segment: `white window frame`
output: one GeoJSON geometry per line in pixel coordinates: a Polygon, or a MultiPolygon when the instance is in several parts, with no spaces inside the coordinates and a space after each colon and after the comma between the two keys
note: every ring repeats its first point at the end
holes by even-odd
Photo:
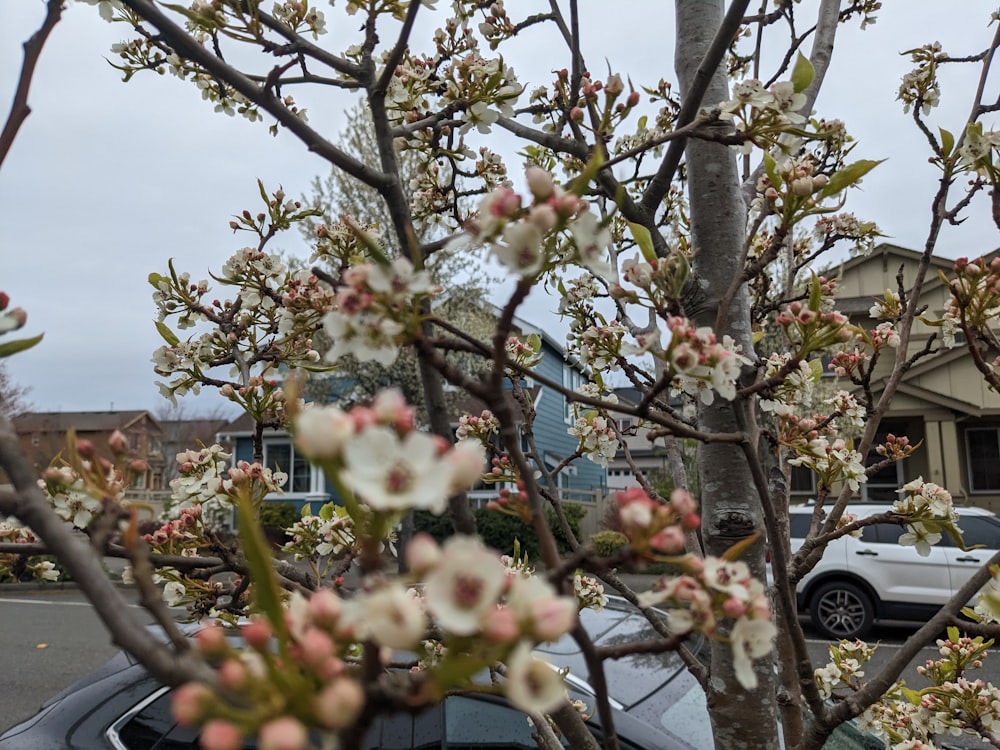
{"type": "Polygon", "coordinates": [[[288,447],[289,453],[290,467],[282,467],[288,474],[288,481],[283,490],[286,495],[303,495],[311,493],[315,485],[313,468],[306,460],[305,465],[307,472],[305,489],[296,489],[294,472],[296,464],[296,451],[295,446],[291,438],[265,439],[263,446],[263,466],[274,471],[277,462],[271,460],[270,451],[278,447],[288,447]]]}

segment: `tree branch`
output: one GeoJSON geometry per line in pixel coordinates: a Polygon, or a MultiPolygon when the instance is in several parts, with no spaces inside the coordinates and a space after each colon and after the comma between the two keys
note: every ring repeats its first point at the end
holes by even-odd
{"type": "Polygon", "coordinates": [[[21,126],[30,114],[31,109],[27,101],[32,80],[37,63],[48,37],[61,18],[63,7],[63,0],[47,0],[47,8],[46,15],[41,26],[23,45],[24,59],[10,111],[0,136],[0,165],[2,165],[21,126]]]}

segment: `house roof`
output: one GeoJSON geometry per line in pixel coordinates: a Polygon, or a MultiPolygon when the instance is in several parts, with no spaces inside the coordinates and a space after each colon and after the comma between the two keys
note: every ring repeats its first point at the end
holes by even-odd
{"type": "Polygon", "coordinates": [[[18,433],[43,433],[47,432],[64,433],[71,428],[79,432],[110,432],[116,429],[124,430],[147,417],[155,427],[160,428],[155,419],[145,410],[128,411],[58,412],[28,412],[14,418],[13,422],[18,433]]]}

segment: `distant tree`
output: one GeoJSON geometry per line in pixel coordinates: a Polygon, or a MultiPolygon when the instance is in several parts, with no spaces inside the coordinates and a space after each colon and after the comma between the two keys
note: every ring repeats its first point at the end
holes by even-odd
{"type": "Polygon", "coordinates": [[[27,397],[31,389],[15,382],[8,369],[5,362],[0,361],[0,415],[11,419],[30,410],[33,405],[27,397]]]}
{"type": "MultiPolygon", "coordinates": [[[[342,225],[346,216],[377,238],[387,256],[398,257],[401,253],[392,231],[392,217],[378,190],[360,183],[335,167],[325,176],[314,176],[311,195],[303,197],[303,203],[318,208],[320,215],[306,218],[298,225],[305,241],[312,242],[331,227],[342,225]]],[[[496,278],[484,270],[483,256],[465,249],[457,254],[439,250],[429,257],[426,267],[435,282],[449,289],[448,299],[435,305],[433,314],[486,343],[497,324],[492,306],[486,301],[496,278]]],[[[416,351],[405,349],[391,365],[385,366],[373,361],[359,362],[352,356],[345,357],[332,373],[314,373],[305,391],[310,400],[333,401],[347,405],[370,401],[378,391],[391,386],[402,391],[408,402],[417,406],[424,420],[423,395],[416,351]]],[[[486,192],[483,186],[463,191],[459,184],[463,179],[445,158],[431,159],[424,150],[396,148],[401,180],[414,197],[416,236],[433,236],[447,216],[467,216],[471,205],[464,205],[471,196],[486,192]]],[[[347,112],[347,122],[339,135],[339,145],[374,169],[380,165],[379,146],[368,109],[358,105],[347,112]]],[[[474,366],[471,358],[452,353],[451,362],[470,375],[474,366]]],[[[451,411],[465,395],[454,390],[444,396],[451,411]]],[[[329,336],[321,329],[317,335],[317,348],[324,351],[330,348],[329,336]]],[[[488,184],[495,185],[506,181],[506,170],[492,172],[488,184]]]]}
{"type": "Polygon", "coordinates": [[[162,430],[162,444],[165,461],[164,480],[165,485],[178,476],[178,464],[175,458],[176,454],[184,450],[209,446],[216,442],[216,436],[220,429],[231,420],[232,416],[223,403],[214,402],[210,408],[196,409],[189,404],[181,401],[172,402],[163,400],[153,413],[162,430]]]}

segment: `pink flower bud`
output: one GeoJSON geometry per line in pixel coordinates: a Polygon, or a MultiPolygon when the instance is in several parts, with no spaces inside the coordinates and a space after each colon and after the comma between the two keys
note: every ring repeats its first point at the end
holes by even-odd
{"type": "Polygon", "coordinates": [[[335,593],[328,589],[323,589],[313,594],[308,603],[308,612],[312,622],[321,627],[333,627],[339,619],[343,608],[343,600],[335,593]]]}
{"type": "Polygon", "coordinates": [[[506,607],[501,607],[492,612],[485,620],[482,625],[482,635],[488,641],[495,643],[511,643],[518,639],[521,635],[516,616],[512,610],[506,607]]]}
{"type": "Polygon", "coordinates": [[[243,735],[239,728],[227,721],[215,719],[205,724],[200,733],[199,742],[203,750],[240,750],[243,745],[243,735]]]}
{"type": "Polygon", "coordinates": [[[201,652],[207,656],[216,656],[225,653],[228,649],[224,628],[218,625],[210,625],[200,630],[199,630],[195,637],[196,644],[201,652]]]}
{"type": "Polygon", "coordinates": [[[248,645],[255,650],[261,651],[268,648],[273,634],[270,625],[262,619],[257,618],[241,627],[240,632],[243,638],[248,645]]]}
{"type": "Polygon", "coordinates": [[[120,455],[127,453],[129,449],[127,437],[120,431],[116,429],[109,438],[108,441],[108,445],[113,454],[120,455]]]}
{"type": "Polygon", "coordinates": [[[540,202],[547,200],[553,193],[555,188],[552,176],[545,170],[537,166],[530,166],[526,171],[526,177],[529,189],[536,200],[540,202]]]}
{"type": "Polygon", "coordinates": [[[270,721],[261,727],[258,738],[258,745],[260,750],[303,750],[307,747],[308,739],[306,728],[296,718],[285,716],[270,721]]]}
{"type": "Polygon", "coordinates": [[[81,458],[88,459],[94,457],[94,448],[91,441],[84,439],[76,439],[76,451],[81,458]]]}
{"type": "Polygon", "coordinates": [[[742,617],[745,613],[744,603],[734,597],[729,597],[723,604],[722,610],[727,617],[734,618],[742,617]]]}
{"type": "Polygon", "coordinates": [[[542,641],[556,641],[575,626],[577,615],[577,608],[575,600],[564,597],[549,597],[536,600],[531,604],[532,626],[533,635],[542,641]]]}
{"type": "Polygon", "coordinates": [[[364,691],[358,683],[346,676],[335,680],[320,692],[315,698],[314,709],[320,723],[324,726],[331,729],[340,729],[353,723],[359,714],[364,704],[364,691]]]}
{"type": "Polygon", "coordinates": [[[440,548],[435,540],[427,533],[418,533],[411,540],[407,546],[405,552],[407,567],[416,575],[421,576],[438,565],[442,557],[440,548]]]}
{"type": "Polygon", "coordinates": [[[226,688],[236,690],[242,688],[246,683],[249,674],[245,665],[237,659],[227,659],[218,668],[218,673],[219,683],[226,688]]]}
{"type": "Polygon", "coordinates": [[[207,709],[213,697],[210,689],[203,684],[191,682],[181,686],[174,691],[171,697],[171,714],[176,721],[185,726],[195,726],[204,718],[207,709]]]}
{"type": "Polygon", "coordinates": [[[296,650],[303,663],[314,668],[322,665],[334,655],[334,644],[329,635],[316,627],[311,627],[306,630],[298,641],[296,650]]]}

